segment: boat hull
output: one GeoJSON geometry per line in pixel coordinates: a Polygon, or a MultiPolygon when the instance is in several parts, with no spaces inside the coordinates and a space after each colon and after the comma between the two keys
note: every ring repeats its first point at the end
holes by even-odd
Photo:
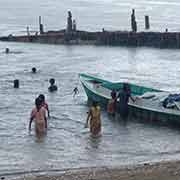
{"type": "Polygon", "coordinates": [[[101,106],[106,107],[108,103],[109,99],[106,98],[102,96],[100,96],[90,90],[83,84],[84,89],[88,98],[88,103],[90,103],[94,100],[98,101],[98,102],[101,106]]]}
{"type": "Polygon", "coordinates": [[[147,109],[145,109],[137,107],[130,105],[129,108],[130,113],[130,117],[137,119],[143,122],[158,123],[158,124],[171,125],[180,125],[180,116],[176,114],[169,114],[161,112],[154,111],[147,109]]]}
{"type": "MultiPolygon", "coordinates": [[[[131,100],[128,104],[129,110],[129,116],[133,118],[131,119],[136,119],[140,120],[144,122],[153,122],[167,124],[171,124],[180,125],[180,110],[179,112],[171,110],[169,112],[167,109],[163,109],[161,105],[161,109],[158,109],[158,105],[157,107],[152,105],[151,107],[146,106],[142,105],[136,101],[138,103],[133,103],[131,100]]],[[[104,80],[92,76],[81,74],[80,75],[80,79],[85,91],[88,98],[88,102],[92,102],[93,100],[97,100],[101,106],[105,107],[106,108],[108,103],[111,98],[110,93],[112,89],[117,89],[122,87],[123,83],[114,83],[104,80]],[[96,83],[100,83],[100,86],[109,90],[109,95],[105,96],[98,92],[97,89],[90,88],[85,82],[86,81],[92,81],[92,80],[96,82],[96,83]]],[[[145,93],[146,92],[153,92],[157,93],[166,92],[156,89],[155,89],[144,87],[139,86],[132,84],[130,84],[133,95],[141,95],[145,93]]],[[[118,105],[117,103],[117,114],[118,112],[118,105]]]]}

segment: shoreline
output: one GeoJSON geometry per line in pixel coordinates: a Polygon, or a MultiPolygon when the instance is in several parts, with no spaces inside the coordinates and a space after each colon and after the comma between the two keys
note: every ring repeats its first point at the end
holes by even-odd
{"type": "Polygon", "coordinates": [[[3,176],[4,179],[28,180],[157,180],[161,179],[166,180],[179,180],[180,178],[180,161],[160,161],[162,162],[152,163],[145,163],[141,165],[135,165],[115,167],[91,167],[87,168],[67,169],[63,169],[58,171],[54,171],[54,174],[46,172],[38,174],[25,174],[18,177],[17,176],[15,177],[11,176],[12,178],[3,176]]]}

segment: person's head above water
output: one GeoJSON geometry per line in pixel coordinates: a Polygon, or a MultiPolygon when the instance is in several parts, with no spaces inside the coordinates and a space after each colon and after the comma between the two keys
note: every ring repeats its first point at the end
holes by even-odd
{"type": "Polygon", "coordinates": [[[45,99],[45,96],[42,94],[40,94],[38,98],[40,98],[44,103],[45,99]]]}
{"type": "Polygon", "coordinates": [[[32,69],[32,73],[36,73],[36,68],[34,66],[32,69]]]}
{"type": "Polygon", "coordinates": [[[53,78],[52,77],[49,81],[50,84],[53,85],[55,84],[55,79],[53,78]]]}
{"type": "Polygon", "coordinates": [[[41,107],[42,101],[39,97],[35,99],[35,104],[37,109],[39,109],[41,107]]]}
{"type": "Polygon", "coordinates": [[[9,48],[6,48],[5,51],[6,54],[10,53],[9,52],[9,48]]]}
{"type": "Polygon", "coordinates": [[[92,105],[94,107],[96,107],[98,105],[98,101],[97,100],[93,100],[92,105]]]}
{"type": "Polygon", "coordinates": [[[123,83],[123,90],[126,91],[130,88],[129,87],[128,83],[123,83]]]}

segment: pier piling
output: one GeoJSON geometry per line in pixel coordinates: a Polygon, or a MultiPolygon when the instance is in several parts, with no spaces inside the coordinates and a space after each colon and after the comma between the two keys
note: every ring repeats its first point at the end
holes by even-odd
{"type": "Polygon", "coordinates": [[[67,33],[71,33],[73,28],[72,25],[72,15],[71,11],[68,11],[67,25],[67,33]]]}
{"type": "Polygon", "coordinates": [[[133,32],[137,32],[137,24],[135,16],[135,9],[132,9],[131,20],[131,28],[133,32]]]}
{"type": "Polygon", "coordinates": [[[72,28],[73,32],[76,32],[76,28],[77,30],[76,26],[76,22],[74,18],[72,28]]]}
{"type": "Polygon", "coordinates": [[[145,29],[149,29],[150,27],[149,18],[150,17],[146,15],[145,18],[145,29]]]}
{"type": "Polygon", "coordinates": [[[27,34],[28,38],[30,36],[29,27],[29,26],[26,27],[27,34]]]}
{"type": "Polygon", "coordinates": [[[44,32],[44,28],[42,23],[41,22],[41,16],[39,16],[39,30],[40,34],[43,34],[44,32]]]}

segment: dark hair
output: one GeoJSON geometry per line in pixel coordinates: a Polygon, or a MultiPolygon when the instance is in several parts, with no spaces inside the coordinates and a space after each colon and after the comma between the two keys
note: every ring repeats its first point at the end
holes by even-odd
{"type": "Polygon", "coordinates": [[[32,69],[33,74],[34,73],[36,73],[36,68],[34,66],[32,69]]]}
{"type": "Polygon", "coordinates": [[[114,88],[111,92],[111,96],[114,100],[116,97],[116,90],[114,88]]]}
{"type": "Polygon", "coordinates": [[[56,79],[52,78],[49,80],[50,84],[54,84],[55,82],[55,80],[56,79]]]}
{"type": "Polygon", "coordinates": [[[42,94],[40,94],[38,98],[39,98],[43,101],[45,101],[45,96],[42,94]]]}
{"type": "Polygon", "coordinates": [[[123,83],[123,90],[126,91],[129,89],[129,85],[127,83],[123,83]]]}
{"type": "Polygon", "coordinates": [[[35,104],[37,109],[37,111],[39,111],[42,103],[42,100],[40,98],[36,98],[35,100],[35,104]]]}
{"type": "Polygon", "coordinates": [[[9,53],[9,48],[6,48],[5,51],[5,53],[9,53]]]}
{"type": "Polygon", "coordinates": [[[93,99],[92,106],[96,107],[98,105],[98,101],[94,100],[93,99]]]}

